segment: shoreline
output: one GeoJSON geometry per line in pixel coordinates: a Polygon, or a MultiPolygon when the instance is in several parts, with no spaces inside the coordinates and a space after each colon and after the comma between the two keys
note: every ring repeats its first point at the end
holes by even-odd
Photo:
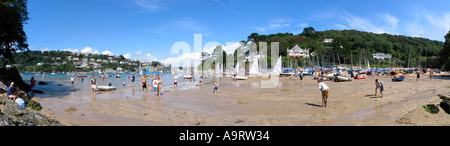
{"type": "MultiPolygon", "coordinates": [[[[92,97],[89,92],[76,92],[64,97],[38,100],[45,106],[41,113],[56,119],[65,125],[93,125],[106,126],[117,125],[178,126],[270,126],[347,125],[414,125],[398,122],[401,118],[415,110],[419,110],[423,104],[432,99],[438,94],[447,94],[450,80],[438,80],[434,79],[430,82],[426,75],[416,84],[414,75],[407,75],[407,79],[403,82],[390,82],[391,77],[370,77],[363,80],[355,80],[351,82],[342,82],[324,81],[330,87],[329,108],[319,107],[321,103],[317,82],[309,76],[304,77],[304,87],[298,86],[298,80],[292,80],[281,77],[279,87],[268,89],[259,89],[259,81],[268,80],[264,78],[250,78],[244,81],[233,81],[229,78],[218,79],[219,93],[213,94],[213,83],[205,82],[196,88],[178,91],[163,92],[164,96],[158,97],[147,95],[142,95],[142,90],[138,87],[126,88],[111,92],[101,92],[92,97]],[[385,97],[374,96],[374,82],[375,78],[385,81],[385,97]]],[[[450,122],[450,114],[439,122],[435,123],[427,122],[431,125],[443,125],[450,122]]]]}

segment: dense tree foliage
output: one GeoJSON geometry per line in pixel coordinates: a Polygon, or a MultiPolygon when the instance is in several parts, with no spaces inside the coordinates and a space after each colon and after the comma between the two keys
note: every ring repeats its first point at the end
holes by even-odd
{"type": "MultiPolygon", "coordinates": [[[[115,70],[120,66],[123,70],[123,71],[127,70],[132,71],[137,71],[138,67],[141,62],[128,60],[122,56],[113,56],[103,55],[75,53],[64,51],[29,51],[25,52],[20,52],[15,54],[14,60],[15,64],[10,64],[14,67],[17,67],[20,72],[83,72],[88,72],[100,69],[104,71],[107,69],[111,69],[115,70]],[[94,62],[103,66],[99,68],[95,68],[93,64],[89,64],[89,68],[77,68],[75,64],[77,63],[83,63],[82,59],[88,59],[87,63],[92,63],[94,62]],[[113,62],[104,63],[103,60],[109,60],[109,58],[117,62],[111,63],[113,62]],[[120,64],[120,62],[136,63],[136,65],[120,64]],[[69,60],[69,55],[73,58],[78,56],[79,60],[69,60]],[[39,63],[44,63],[41,65],[36,65],[39,63]],[[94,59],[96,61],[91,61],[90,59],[94,59]],[[98,62],[98,59],[102,60],[103,61],[98,62]]],[[[160,65],[160,62],[153,62],[152,65],[160,65]]],[[[0,62],[6,59],[4,57],[0,57],[0,62]]]]}
{"type": "Polygon", "coordinates": [[[294,35],[291,33],[282,33],[266,35],[261,35],[254,33],[248,37],[248,41],[259,42],[268,42],[268,52],[270,52],[270,42],[279,42],[280,56],[287,56],[287,50],[297,45],[303,48],[306,48],[317,55],[309,59],[303,61],[296,59],[283,58],[286,62],[291,64],[295,63],[299,66],[305,66],[308,61],[314,63],[308,65],[324,65],[343,64],[359,66],[370,62],[373,67],[401,66],[404,67],[417,67],[440,68],[437,57],[440,56],[441,51],[444,47],[444,42],[430,40],[425,38],[409,37],[399,35],[379,34],[354,30],[338,30],[316,31],[312,27],[305,28],[302,34],[294,35]],[[375,53],[383,53],[392,55],[392,59],[388,60],[377,60],[371,56],[375,53]],[[323,43],[326,38],[334,40],[330,43],[323,43]]]}
{"type": "Polygon", "coordinates": [[[450,70],[450,30],[445,37],[444,48],[441,52],[440,57],[439,55],[440,59],[440,62],[442,66],[440,67],[443,68],[445,70],[450,70]]]}
{"type": "Polygon", "coordinates": [[[5,58],[4,62],[9,62],[13,61],[13,55],[18,51],[28,51],[27,37],[23,29],[23,24],[25,24],[27,20],[29,20],[28,16],[27,7],[27,0],[0,0],[0,56],[3,56],[5,58]]]}

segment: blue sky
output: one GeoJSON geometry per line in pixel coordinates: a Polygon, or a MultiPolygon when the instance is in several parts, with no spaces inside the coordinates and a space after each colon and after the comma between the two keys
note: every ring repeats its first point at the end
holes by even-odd
{"type": "Polygon", "coordinates": [[[31,18],[25,26],[29,44],[31,50],[66,50],[76,52],[123,55],[130,58],[148,61],[157,60],[169,64],[183,55],[171,54],[171,48],[173,44],[180,41],[187,42],[193,49],[194,41],[194,34],[202,34],[203,40],[203,45],[210,41],[214,41],[224,45],[228,42],[237,42],[246,39],[251,33],[268,34],[286,32],[297,34],[301,33],[303,28],[311,26],[320,31],[333,29],[337,30],[352,29],[377,33],[386,33],[426,38],[443,41],[445,35],[450,29],[450,1],[446,0],[362,0],[350,0],[346,1],[328,0],[303,1],[299,0],[276,0],[271,1],[255,0],[29,0],[28,6],[29,16],[31,18]]]}

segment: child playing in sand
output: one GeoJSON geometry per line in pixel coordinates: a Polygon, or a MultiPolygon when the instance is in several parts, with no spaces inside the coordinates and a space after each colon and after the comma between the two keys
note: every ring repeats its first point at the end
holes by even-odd
{"type": "Polygon", "coordinates": [[[219,91],[218,88],[217,83],[218,82],[214,81],[214,87],[215,85],[213,93],[217,93],[219,91]]]}
{"type": "Polygon", "coordinates": [[[379,83],[380,87],[380,91],[381,97],[380,95],[381,99],[383,96],[384,86],[383,85],[383,81],[380,81],[379,83]]]}
{"type": "Polygon", "coordinates": [[[318,82],[319,88],[321,90],[322,94],[322,107],[327,107],[327,102],[329,94],[329,87],[324,83],[323,83],[322,79],[320,79],[316,82],[318,82]]]}

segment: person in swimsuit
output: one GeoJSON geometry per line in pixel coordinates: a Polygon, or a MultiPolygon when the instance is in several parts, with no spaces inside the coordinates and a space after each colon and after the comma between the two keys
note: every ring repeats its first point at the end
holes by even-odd
{"type": "Polygon", "coordinates": [[[156,80],[156,77],[152,77],[152,82],[153,88],[154,96],[157,96],[158,86],[158,80],[156,80]]]}
{"type": "Polygon", "coordinates": [[[161,96],[161,94],[162,82],[161,77],[158,77],[158,96],[161,96]]]}
{"type": "Polygon", "coordinates": [[[141,79],[143,91],[144,94],[147,93],[148,89],[147,91],[147,79],[145,74],[141,79]]]}
{"type": "Polygon", "coordinates": [[[174,75],[174,82],[173,89],[175,92],[175,85],[177,90],[178,90],[177,80],[177,77],[178,76],[174,75]]]}
{"type": "Polygon", "coordinates": [[[214,81],[214,87],[215,85],[213,92],[214,93],[218,93],[219,90],[218,89],[217,83],[218,82],[214,81]]]}
{"type": "Polygon", "coordinates": [[[135,86],[136,86],[135,80],[135,76],[133,74],[132,79],[132,85],[135,86]]]}
{"type": "Polygon", "coordinates": [[[91,82],[90,80],[91,90],[92,88],[92,93],[95,93],[96,89],[97,81],[96,83],[95,77],[92,77],[91,82]]]}

